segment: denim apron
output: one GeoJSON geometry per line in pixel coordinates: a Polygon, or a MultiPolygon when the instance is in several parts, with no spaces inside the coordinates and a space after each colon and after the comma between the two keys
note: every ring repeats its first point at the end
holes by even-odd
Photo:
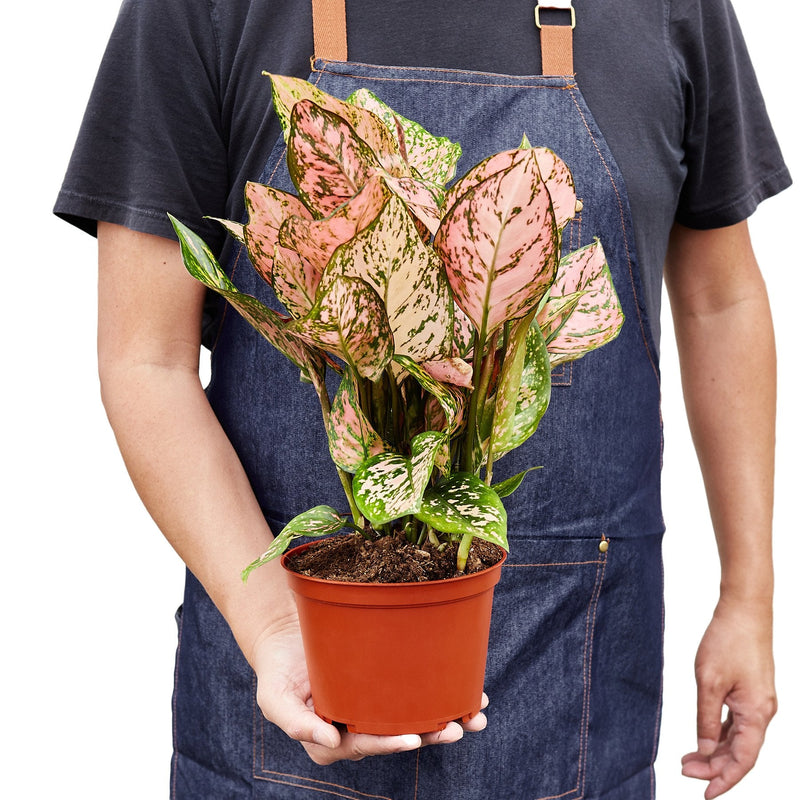
{"type": "MultiPolygon", "coordinates": [[[[182,607],[174,700],[175,734],[171,796],[181,800],[346,798],[353,800],[483,800],[489,795],[530,800],[639,800],[655,796],[653,768],[659,728],[662,654],[662,597],[660,493],[661,434],[658,367],[642,291],[624,180],[568,68],[558,67],[556,75],[525,77],[451,70],[378,66],[347,62],[317,57],[309,81],[341,98],[366,86],[403,115],[462,145],[461,173],[492,153],[517,146],[523,137],[556,151],[571,168],[582,209],[563,234],[565,252],[601,239],[626,318],[617,340],[584,358],[555,368],[551,405],[534,437],[495,465],[496,481],[530,466],[541,465],[508,501],[510,556],[495,594],[486,678],[489,726],[455,744],[319,768],[300,747],[264,718],[256,704],[255,679],[224,621],[191,573],[182,607]]],[[[315,389],[298,380],[298,370],[228,309],[214,349],[208,398],[244,464],[267,520],[275,533],[295,514],[319,503],[347,506],[329,456],[315,389]]],[[[227,267],[237,288],[279,307],[240,249],[227,267]]],[[[280,139],[264,169],[261,182],[292,192],[280,139]]],[[[447,674],[418,678],[447,681],[447,674]]]]}

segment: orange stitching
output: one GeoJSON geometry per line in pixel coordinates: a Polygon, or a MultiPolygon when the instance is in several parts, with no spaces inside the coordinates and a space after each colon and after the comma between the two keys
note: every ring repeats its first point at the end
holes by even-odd
{"type": "Polygon", "coordinates": [[[608,557],[606,552],[602,559],[602,572],[598,566],[599,578],[596,584],[596,592],[593,600],[594,606],[591,613],[592,618],[591,625],[591,637],[587,627],[587,638],[589,657],[586,675],[588,676],[588,685],[585,697],[585,712],[583,737],[581,745],[582,754],[579,769],[579,780],[582,780],[581,789],[581,798],[584,794],[586,776],[585,772],[586,762],[586,755],[584,748],[588,750],[590,706],[591,700],[592,663],[593,659],[594,634],[600,595],[602,589],[608,557]]]}
{"type": "Polygon", "coordinates": [[[620,222],[632,290],[635,302],[636,310],[643,342],[649,360],[659,386],[660,382],[658,372],[648,342],[645,328],[641,313],[639,301],[635,286],[632,262],[628,241],[628,234],[625,226],[624,209],[620,193],[609,167],[605,160],[594,135],[588,124],[572,89],[570,89],[570,96],[594,145],[595,149],[606,172],[616,196],[620,215],[620,222]]]}
{"type": "Polygon", "coordinates": [[[421,750],[421,746],[417,751],[416,759],[415,774],[415,782],[414,789],[413,800],[417,800],[418,793],[419,777],[420,756],[421,750]]]}

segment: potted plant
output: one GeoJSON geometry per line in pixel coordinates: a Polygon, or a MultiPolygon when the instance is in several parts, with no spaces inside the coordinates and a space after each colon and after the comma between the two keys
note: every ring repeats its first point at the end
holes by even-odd
{"type": "Polygon", "coordinates": [[[246,184],[247,223],[219,220],[244,245],[252,263],[287,311],[281,314],[236,289],[202,240],[172,217],[188,272],[225,298],[260,333],[293,362],[317,391],[331,455],[347,499],[348,511],[321,505],[295,516],[243,575],[281,554],[295,590],[317,714],[355,730],[376,733],[426,732],[478,712],[486,658],[491,597],[508,544],[503,499],[518,487],[529,470],[492,485],[493,463],[532,436],[549,404],[551,367],[604,345],[616,336],[624,319],[599,240],[562,257],[561,232],[580,207],[570,169],[553,151],[528,143],[485,159],[451,185],[461,147],[394,112],[366,89],[340,100],[299,79],[272,75],[273,101],[284,131],[288,167],[297,195],[254,183],[246,184]],[[297,573],[296,557],[345,529],[354,531],[343,545],[359,555],[391,545],[416,562],[410,582],[361,582],[351,579],[325,580],[297,573]],[[467,686],[431,681],[431,688],[415,677],[441,673],[464,675],[467,686]],[[452,562],[453,578],[430,580],[429,563],[452,562]],[[293,538],[329,537],[285,552],[293,538]],[[339,376],[338,388],[331,398],[324,377],[331,370],[339,376]],[[466,652],[470,639],[476,640],[475,665],[468,668],[466,652]],[[357,612],[363,615],[353,625],[341,619],[357,612]],[[319,616],[322,633],[306,629],[319,616]],[[459,619],[457,599],[467,610],[459,619]]]}

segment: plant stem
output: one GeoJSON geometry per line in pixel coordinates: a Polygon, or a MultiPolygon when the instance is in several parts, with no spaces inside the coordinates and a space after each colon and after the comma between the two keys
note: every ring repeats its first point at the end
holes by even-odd
{"type": "MultiPolygon", "coordinates": [[[[478,393],[477,388],[471,394],[468,414],[467,427],[462,454],[461,468],[467,472],[474,472],[474,462],[473,458],[475,430],[477,424],[478,402],[478,393]]],[[[481,329],[474,350],[472,383],[473,387],[479,387],[482,379],[482,367],[486,341],[485,332],[481,329]]]]}
{"type": "Polygon", "coordinates": [[[457,555],[457,571],[462,574],[465,570],[471,544],[473,538],[473,534],[465,534],[461,538],[457,555]]]}

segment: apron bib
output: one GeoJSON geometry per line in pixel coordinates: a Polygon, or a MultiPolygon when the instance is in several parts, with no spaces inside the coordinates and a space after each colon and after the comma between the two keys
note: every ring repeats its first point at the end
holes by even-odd
{"type": "MultiPolygon", "coordinates": [[[[534,437],[495,464],[496,482],[530,466],[541,465],[507,501],[510,555],[495,596],[486,680],[489,727],[455,744],[321,768],[311,762],[301,747],[264,719],[255,701],[255,680],[225,623],[197,581],[189,574],[181,619],[175,695],[175,751],[171,795],[179,799],[344,797],[356,800],[485,800],[487,795],[535,800],[638,800],[654,796],[653,772],[660,711],[662,610],[660,478],[661,442],[658,366],[643,299],[629,207],[622,176],[573,79],[571,25],[542,27],[543,76],[511,76],[453,70],[364,65],[347,61],[343,0],[314,0],[317,54],[309,81],[340,99],[365,86],[399,113],[462,145],[459,175],[490,154],[517,146],[523,137],[555,151],[570,167],[583,208],[563,233],[565,253],[601,239],[626,319],[618,338],[587,357],[555,368],[551,405],[534,437]]],[[[317,504],[347,506],[329,455],[315,391],[298,379],[298,370],[227,308],[213,353],[208,398],[241,459],[274,533],[296,514],[317,504]]],[[[227,268],[237,288],[281,308],[239,247],[227,268]]],[[[259,181],[293,193],[281,137],[259,181]]],[[[555,0],[547,5],[572,10],[569,1],[555,0]]]]}

